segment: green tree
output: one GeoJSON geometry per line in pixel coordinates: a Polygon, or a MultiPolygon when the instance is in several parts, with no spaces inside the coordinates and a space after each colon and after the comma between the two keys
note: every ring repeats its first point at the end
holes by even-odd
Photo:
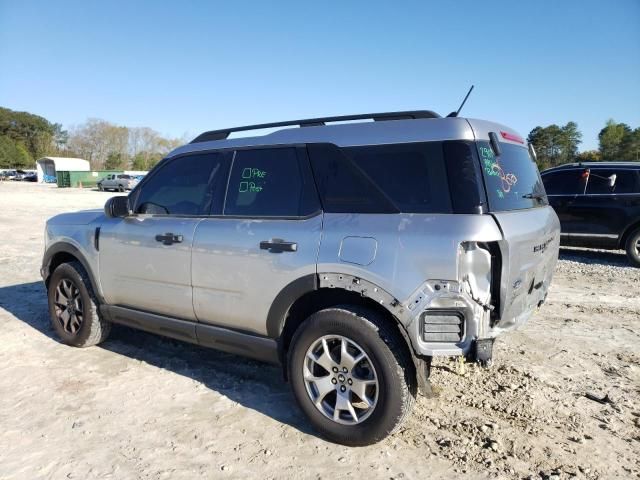
{"type": "Polygon", "coordinates": [[[544,127],[539,126],[534,128],[528,135],[528,141],[533,145],[536,150],[538,158],[538,167],[542,169],[574,161],[578,153],[578,147],[582,140],[582,135],[576,122],[571,121],[561,127],[555,124],[544,127]]]}
{"type": "Polygon", "coordinates": [[[617,123],[612,119],[607,121],[606,125],[599,133],[599,149],[602,160],[608,161],[615,160],[621,160],[624,153],[623,149],[624,145],[624,140],[626,136],[632,133],[630,127],[623,123],[617,123]]]}
{"type": "Polygon", "coordinates": [[[15,156],[16,154],[15,149],[15,145],[9,137],[2,135],[0,138],[0,168],[6,169],[14,167],[15,156]]]}
{"type": "Polygon", "coordinates": [[[632,130],[625,131],[620,147],[620,159],[626,161],[640,161],[640,127],[632,130]]]}
{"type": "Polygon", "coordinates": [[[595,150],[587,150],[589,151],[584,151],[579,153],[576,157],[576,161],[583,162],[596,162],[601,160],[600,153],[599,151],[595,150]]]}
{"type": "Polygon", "coordinates": [[[574,161],[578,153],[578,147],[582,140],[582,134],[579,130],[576,122],[571,121],[561,128],[562,153],[563,161],[568,163],[574,161]]]}
{"type": "Polygon", "coordinates": [[[147,170],[147,160],[143,153],[139,152],[132,158],[131,167],[132,165],[132,170],[138,170],[140,171],[147,170]]]}
{"type": "Polygon", "coordinates": [[[28,151],[24,146],[20,144],[16,144],[16,165],[15,163],[16,168],[34,168],[34,161],[28,151]]]}
{"type": "Polygon", "coordinates": [[[0,107],[0,134],[8,137],[13,140],[16,144],[22,144],[29,154],[31,158],[39,158],[52,150],[53,144],[54,126],[49,121],[42,117],[25,112],[19,112],[0,107]]]}
{"type": "Polygon", "coordinates": [[[125,166],[125,161],[124,157],[121,153],[117,152],[112,152],[108,154],[108,155],[106,160],[104,164],[104,170],[123,170],[125,166]]]}
{"type": "Polygon", "coordinates": [[[0,168],[32,168],[34,162],[26,148],[22,144],[17,143],[7,136],[0,136],[0,168]]]}

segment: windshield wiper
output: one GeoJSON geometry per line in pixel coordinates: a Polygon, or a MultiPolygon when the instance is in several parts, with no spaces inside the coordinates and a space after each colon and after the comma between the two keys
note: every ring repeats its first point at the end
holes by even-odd
{"type": "Polygon", "coordinates": [[[541,193],[530,193],[523,195],[522,198],[529,199],[544,200],[546,197],[546,195],[541,193]]]}

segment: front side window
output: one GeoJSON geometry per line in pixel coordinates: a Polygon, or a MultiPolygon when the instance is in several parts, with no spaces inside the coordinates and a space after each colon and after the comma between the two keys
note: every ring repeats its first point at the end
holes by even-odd
{"type": "Polygon", "coordinates": [[[166,163],[160,165],[158,170],[144,183],[136,194],[134,212],[140,214],[171,215],[208,215],[216,198],[222,200],[227,172],[226,155],[216,152],[202,154],[189,155],[170,160],[166,163]]]}
{"type": "Polygon", "coordinates": [[[581,169],[571,169],[569,170],[550,172],[546,174],[542,175],[545,189],[548,195],[575,195],[584,193],[585,183],[585,178],[581,169]]]}
{"type": "Polygon", "coordinates": [[[256,217],[297,217],[309,215],[318,210],[317,201],[315,206],[312,197],[316,195],[309,173],[305,173],[304,164],[299,161],[296,148],[267,148],[236,151],[228,185],[224,211],[224,215],[256,217]]]}

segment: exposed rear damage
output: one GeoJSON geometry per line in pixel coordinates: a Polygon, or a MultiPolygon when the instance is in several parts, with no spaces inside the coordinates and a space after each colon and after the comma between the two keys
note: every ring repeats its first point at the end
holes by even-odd
{"type": "Polygon", "coordinates": [[[545,301],[558,256],[560,226],[556,215],[548,204],[538,171],[522,139],[514,132],[503,126],[487,122],[470,120],[474,133],[487,196],[486,216],[494,221],[500,232],[499,239],[492,236],[457,243],[457,276],[455,281],[429,281],[420,291],[427,299],[425,307],[418,316],[416,345],[419,352],[425,355],[465,355],[484,364],[491,360],[493,339],[500,334],[521,326],[545,301]]]}

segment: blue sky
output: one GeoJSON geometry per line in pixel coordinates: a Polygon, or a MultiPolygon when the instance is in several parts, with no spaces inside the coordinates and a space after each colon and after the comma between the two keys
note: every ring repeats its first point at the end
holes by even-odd
{"type": "Polygon", "coordinates": [[[308,2],[82,1],[24,1],[0,0],[0,106],[36,113],[68,127],[94,117],[129,126],[149,126],[166,135],[191,137],[205,130],[250,123],[339,114],[412,109],[433,109],[444,115],[457,107],[471,83],[477,85],[464,110],[466,116],[495,120],[508,124],[525,135],[535,126],[576,120],[585,137],[581,150],[597,148],[597,134],[609,117],[640,127],[640,0],[558,1],[353,2],[339,1],[308,2]]]}

